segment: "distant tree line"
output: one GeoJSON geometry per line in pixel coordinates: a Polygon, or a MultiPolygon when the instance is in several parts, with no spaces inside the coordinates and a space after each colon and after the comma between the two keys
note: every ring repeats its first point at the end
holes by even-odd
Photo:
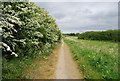
{"type": "Polygon", "coordinates": [[[108,30],[106,31],[90,31],[83,33],[82,33],[78,35],[78,39],[92,40],[100,40],[113,41],[120,41],[119,35],[120,31],[120,30],[108,30]]]}
{"type": "Polygon", "coordinates": [[[66,33],[68,34],[64,34],[62,35],[73,36],[78,36],[80,34],[78,33],[66,33]]]}

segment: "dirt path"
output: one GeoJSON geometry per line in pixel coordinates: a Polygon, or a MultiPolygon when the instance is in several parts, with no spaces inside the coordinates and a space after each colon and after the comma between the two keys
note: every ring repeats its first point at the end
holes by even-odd
{"type": "Polygon", "coordinates": [[[72,57],[72,55],[68,47],[64,42],[62,39],[62,44],[59,52],[58,61],[56,72],[56,74],[55,78],[58,79],[83,79],[82,72],[81,74],[77,68],[77,66],[75,62],[72,57]]]}
{"type": "Polygon", "coordinates": [[[50,53],[50,56],[45,57],[44,59],[40,59],[36,60],[31,63],[32,67],[30,67],[26,68],[26,75],[29,76],[29,79],[83,79],[82,73],[79,72],[79,69],[77,69],[77,65],[75,61],[73,60],[72,55],[70,51],[68,46],[65,44],[63,40],[62,40],[61,44],[60,44],[57,46],[56,47],[53,51],[51,55],[50,53]]]}

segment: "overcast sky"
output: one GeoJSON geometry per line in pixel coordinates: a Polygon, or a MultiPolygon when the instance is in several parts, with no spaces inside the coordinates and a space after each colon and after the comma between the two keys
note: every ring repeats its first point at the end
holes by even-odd
{"type": "Polygon", "coordinates": [[[81,32],[90,31],[94,30],[92,31],[97,31],[113,29],[117,29],[118,27],[118,3],[116,2],[36,2],[34,3],[42,8],[45,8],[54,18],[55,19],[57,24],[58,24],[59,29],[64,33],[68,33],[72,32],[76,33],[79,32],[79,33],[81,32]]]}

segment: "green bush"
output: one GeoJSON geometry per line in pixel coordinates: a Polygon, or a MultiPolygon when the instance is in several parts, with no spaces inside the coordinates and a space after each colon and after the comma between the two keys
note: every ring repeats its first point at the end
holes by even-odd
{"type": "Polygon", "coordinates": [[[114,41],[120,41],[120,38],[118,37],[120,32],[120,30],[109,30],[105,31],[91,31],[83,33],[78,35],[78,39],[82,39],[91,40],[101,40],[114,41]]]}
{"type": "MultiPolygon", "coordinates": [[[[48,55],[50,54],[51,48],[53,48],[56,43],[60,41],[62,35],[60,30],[59,30],[55,21],[51,15],[44,9],[37,6],[30,2],[2,2],[0,6],[2,9],[0,12],[0,19],[1,19],[0,23],[1,23],[0,27],[2,30],[2,37],[3,59],[3,79],[10,78],[18,78],[22,77],[22,73],[26,60],[23,60],[27,58],[33,59],[39,56],[48,55]],[[23,66],[20,66],[20,63],[23,63],[23,66]],[[14,62],[15,61],[17,62],[14,62]]],[[[28,60],[27,62],[29,62],[28,60]]]]}
{"type": "Polygon", "coordinates": [[[25,2],[6,2],[2,4],[3,8],[1,14],[1,19],[2,19],[1,23],[2,25],[0,27],[2,28],[3,34],[3,49],[4,47],[3,56],[5,56],[6,55],[10,57],[13,52],[13,55],[16,54],[16,56],[21,56],[28,55],[27,50],[28,52],[31,47],[35,48],[34,52],[38,48],[42,48],[47,44],[48,47],[47,48],[51,47],[54,43],[59,41],[61,38],[61,33],[59,29],[58,29],[54,19],[48,14],[48,12],[41,8],[35,5],[33,4],[35,3],[25,2]],[[19,50],[23,50],[19,52],[18,52],[19,50]],[[24,52],[23,49],[26,49],[24,52]]]}

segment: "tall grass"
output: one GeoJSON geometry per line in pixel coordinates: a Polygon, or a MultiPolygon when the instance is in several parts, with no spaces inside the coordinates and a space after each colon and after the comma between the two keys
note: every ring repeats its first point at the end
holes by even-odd
{"type": "Polygon", "coordinates": [[[75,60],[76,60],[79,66],[79,70],[80,68],[84,74],[84,78],[87,79],[118,79],[118,44],[113,42],[98,41],[86,40],[80,40],[76,39],[76,42],[72,40],[65,39],[64,41],[67,43],[74,55],[73,55],[75,60]]]}

